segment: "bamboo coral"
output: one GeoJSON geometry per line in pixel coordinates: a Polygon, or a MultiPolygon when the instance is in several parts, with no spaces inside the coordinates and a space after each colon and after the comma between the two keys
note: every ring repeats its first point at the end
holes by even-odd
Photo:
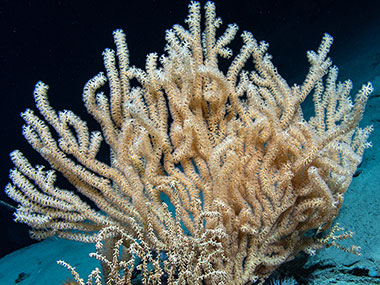
{"type": "Polygon", "coordinates": [[[164,277],[169,282],[196,284],[243,284],[248,281],[267,277],[280,265],[293,257],[301,250],[310,251],[328,244],[328,239],[320,240],[305,236],[310,229],[327,230],[338,213],[345,193],[366,148],[370,146],[367,140],[372,128],[358,128],[369,95],[372,91],[371,83],[364,85],[352,102],[350,96],[351,82],[336,83],[338,70],[327,56],[333,38],[326,33],[318,50],[307,54],[311,66],[304,82],[290,87],[273,66],[265,41],[258,43],[249,32],[242,33],[243,46],[235,58],[227,46],[235,37],[238,27],[230,24],[220,38],[215,38],[222,21],[216,17],[214,3],[208,2],[205,7],[205,28],[202,34],[200,4],[193,1],[189,6],[188,29],[177,24],[166,33],[166,54],[159,57],[155,53],[147,56],[145,70],[131,66],[124,33],[120,29],[114,32],[116,52],[107,48],[103,54],[106,74],[100,73],[86,83],[83,94],[84,105],[101,127],[101,131],[90,131],[84,121],[70,111],[55,112],[47,100],[47,85],[41,82],[36,83],[34,96],[39,115],[28,109],[21,115],[27,124],[23,128],[24,137],[49,163],[55,171],[31,165],[19,150],[10,155],[16,167],[10,173],[11,183],[6,186],[6,194],[19,203],[15,220],[30,225],[32,238],[41,239],[53,236],[85,242],[96,242],[98,252],[92,255],[102,262],[104,278],[111,284],[124,284],[130,282],[134,268],[142,269],[144,283],[159,283],[164,277]],[[316,114],[306,122],[299,104],[312,92],[316,114]],[[55,187],[56,171],[63,174],[76,190],[72,191],[55,187]],[[99,148],[104,142],[110,147],[110,164],[98,159],[99,148]],[[232,58],[225,74],[218,67],[218,57],[232,58]],[[109,96],[97,91],[108,81],[110,87],[109,96]],[[255,70],[244,70],[245,63],[252,58],[255,70]],[[137,256],[142,262],[137,265],[137,256]]]}

